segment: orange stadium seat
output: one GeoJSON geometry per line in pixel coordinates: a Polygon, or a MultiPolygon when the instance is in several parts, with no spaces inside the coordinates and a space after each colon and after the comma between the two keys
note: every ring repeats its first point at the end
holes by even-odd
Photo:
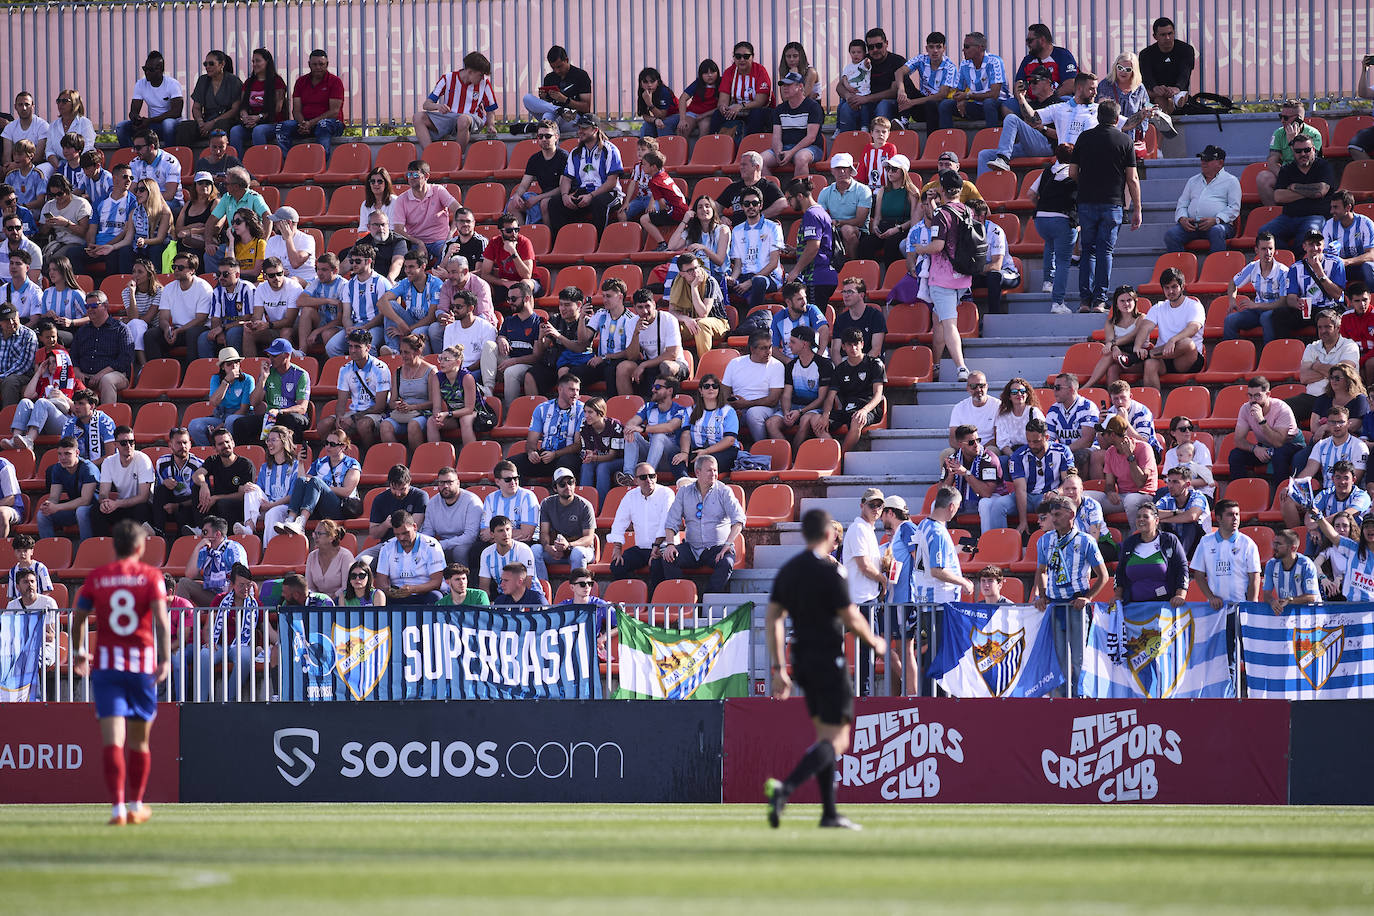
{"type": "Polygon", "coordinates": [[[473,212],[476,222],[492,222],[499,218],[504,210],[508,197],[507,189],[501,183],[488,181],[472,185],[465,191],[463,198],[464,205],[473,212]]]}
{"type": "MultiPolygon", "coordinates": [[[[630,488],[616,486],[609,491],[598,512],[597,523],[598,528],[609,530],[613,524],[615,514],[623,498],[630,488]]],[[[631,546],[632,533],[627,538],[626,547],[631,546]]],[[[609,555],[610,544],[606,544],[607,555],[609,555]]]]}
{"type": "Polygon", "coordinates": [[[104,565],[115,562],[116,558],[113,545],[112,538],[104,535],[81,540],[70,566],[63,571],[63,579],[85,579],[96,569],[104,565]]]}
{"type": "Polygon", "coordinates": [[[1189,285],[1188,291],[1194,294],[1216,294],[1225,293],[1230,281],[1246,265],[1246,256],[1240,251],[1226,251],[1208,255],[1203,263],[1196,281],[1189,285]]]}
{"type": "Polygon", "coordinates": [[[1256,364],[1254,344],[1248,340],[1226,340],[1218,343],[1211,351],[1206,370],[1195,375],[1196,380],[1203,384],[1233,384],[1254,373],[1256,364]]]}
{"type": "Polygon", "coordinates": [[[322,213],[311,217],[308,222],[317,226],[334,227],[357,226],[361,208],[366,198],[366,189],[361,184],[348,184],[336,188],[330,196],[327,209],[322,213]]]}
{"type": "Polygon", "coordinates": [[[1085,381],[1101,357],[1104,351],[1103,344],[1093,341],[1073,343],[1064,356],[1059,373],[1050,376],[1046,383],[1047,387],[1053,385],[1055,375],[1066,373],[1074,374],[1079,377],[1080,382],[1085,381]]]}
{"type": "MultiPolygon", "coordinates": [[[[662,581],[655,587],[650,603],[658,605],[671,605],[682,606],[695,604],[699,598],[695,583],[688,579],[667,579],[662,581]]],[[[659,609],[660,616],[663,609],[659,609]]]]}
{"type": "Polygon", "coordinates": [[[734,138],[726,134],[712,134],[698,138],[689,161],[673,170],[676,175],[689,176],[706,176],[729,173],[735,160],[734,138]]]}
{"type": "Polygon", "coordinates": [[[777,478],[782,481],[812,481],[831,476],[838,472],[842,458],[839,442],[834,439],[822,440],[812,439],[804,441],[798,450],[791,468],[777,473],[777,478]]]}
{"type": "MultiPolygon", "coordinates": [[[[829,155],[831,158],[841,153],[849,153],[855,161],[856,167],[860,165],[862,158],[871,144],[871,136],[867,131],[859,130],[836,132],[832,137],[829,155]]],[[[858,180],[862,183],[866,182],[868,176],[859,176],[858,180]]],[[[824,170],[828,171],[830,167],[826,161],[824,170]]]]}
{"type": "Polygon", "coordinates": [[[755,133],[747,135],[741,140],[735,155],[734,164],[737,171],[740,158],[747,152],[757,152],[762,154],[771,149],[772,139],[772,133],[755,133]]]}
{"type": "Polygon", "coordinates": [[[167,441],[168,430],[178,425],[178,412],[175,405],[167,401],[156,401],[142,404],[134,418],[133,431],[137,445],[149,445],[167,441]]]}
{"type": "Polygon", "coordinates": [[[425,442],[416,448],[410,464],[413,479],[429,484],[440,470],[455,467],[456,458],[454,446],[447,442],[425,442]]]}
{"type": "Polygon", "coordinates": [[[284,205],[295,209],[303,221],[325,213],[326,203],[323,189],[314,185],[299,185],[288,190],[285,199],[284,205]]]}
{"type": "Polygon", "coordinates": [[[907,305],[899,304],[892,307],[888,317],[888,332],[885,340],[885,344],[899,346],[914,343],[920,336],[931,334],[931,313],[929,308],[921,305],[907,305]]]}
{"type": "Polygon", "coordinates": [[[1240,234],[1228,241],[1228,248],[1248,251],[1254,248],[1259,231],[1264,225],[1282,213],[1281,207],[1275,206],[1256,207],[1247,215],[1243,230],[1240,234]]]}
{"type": "Polygon", "coordinates": [[[1262,375],[1275,385],[1284,381],[1297,380],[1299,368],[1305,347],[1304,341],[1295,339],[1277,339],[1265,345],[1255,369],[1255,374],[1262,375]]]}
{"type": "Polygon", "coordinates": [[[1343,171],[1339,188],[1352,192],[1357,200],[1362,202],[1374,200],[1374,160],[1364,159],[1350,161],[1345,167],[1343,171]]]}
{"type": "Polygon", "coordinates": [[[1200,385],[1184,385],[1176,388],[1169,392],[1162,411],[1158,416],[1157,423],[1161,428],[1167,428],[1168,421],[1177,416],[1189,418],[1195,422],[1209,415],[1211,399],[1208,389],[1200,385]]]}
{"type": "Polygon", "coordinates": [[[529,239],[533,247],[535,255],[541,258],[548,254],[552,243],[551,232],[547,225],[540,224],[528,224],[520,227],[520,234],[529,239]]]}
{"type": "Polygon", "coordinates": [[[638,394],[626,394],[624,395],[617,395],[607,400],[606,405],[607,416],[623,424],[627,423],[633,415],[643,408],[644,401],[638,394]]]}
{"type": "MultiPolygon", "coordinates": [[[[1217,396],[1208,416],[1202,419],[1194,418],[1195,422],[1203,428],[1211,430],[1234,430],[1240,410],[1249,401],[1246,385],[1241,385],[1230,385],[1221,389],[1217,396]]],[[[1213,458],[1219,457],[1213,450],[1213,458]]]]}
{"type": "Polygon", "coordinates": [[[502,458],[501,447],[499,443],[489,440],[479,440],[463,446],[458,455],[456,467],[460,482],[465,486],[473,484],[485,479],[490,480],[492,476],[492,469],[502,458]]]}
{"type": "Polygon", "coordinates": [[[513,438],[524,438],[528,432],[534,409],[546,400],[542,395],[529,395],[516,398],[512,404],[504,422],[490,432],[493,437],[502,439],[513,438]]]}
{"type": "Polygon", "coordinates": [[[912,387],[918,383],[930,381],[933,370],[933,358],[931,350],[924,346],[904,346],[890,352],[887,370],[887,384],[891,387],[903,388],[912,387]]]}
{"type": "Polygon", "coordinates": [[[997,209],[1005,202],[1012,201],[1016,199],[1017,183],[1015,175],[1009,172],[990,170],[977,177],[975,184],[990,208],[997,209]]]}
{"type": "Polygon", "coordinates": [[[163,358],[148,361],[139,372],[136,384],[123,390],[122,397],[127,400],[142,400],[161,399],[177,389],[181,378],[181,362],[175,359],[163,358]]]}
{"type": "Polygon", "coordinates": [[[365,233],[354,226],[336,229],[331,235],[326,250],[338,255],[348,248],[352,247],[365,233]]]}
{"type": "MultiPolygon", "coordinates": [[[[1007,241],[1009,248],[1020,241],[1022,232],[1022,226],[1020,218],[1012,213],[990,213],[987,219],[991,222],[995,223],[1002,229],[1007,241]]],[[[1031,254],[1039,254],[1041,250],[1033,250],[1031,254]]],[[[1011,254],[1018,254],[1014,250],[1011,254]]]]}
{"type": "Polygon", "coordinates": [[[1257,187],[1257,178],[1260,172],[1265,171],[1267,167],[1266,161],[1262,160],[1258,162],[1249,163],[1243,168],[1239,178],[1241,186],[1243,206],[1252,206],[1261,202],[1257,187]]]}
{"type": "Polygon", "coordinates": [[[1262,478],[1242,478],[1226,483],[1224,490],[1224,498],[1234,500],[1239,504],[1242,515],[1242,522],[1254,522],[1260,514],[1268,510],[1270,503],[1270,490],[1268,481],[1262,478]]]}
{"type": "Polygon", "coordinates": [[[996,528],[982,532],[978,540],[978,550],[972,559],[961,559],[961,566],[965,572],[976,572],[990,565],[997,565],[1005,569],[1021,559],[1023,551],[1019,532],[1011,528],[996,528]]]}
{"type": "Polygon", "coordinates": [[[1196,254],[1184,251],[1161,254],[1156,260],[1149,281],[1138,288],[1139,294],[1159,296],[1163,294],[1160,278],[1165,269],[1176,268],[1182,272],[1185,284],[1191,284],[1197,277],[1198,266],[1196,254]]]}
{"type": "Polygon", "coordinates": [[[857,277],[863,280],[866,289],[876,288],[881,283],[882,275],[881,265],[876,261],[864,259],[852,259],[846,261],[838,272],[838,282],[836,291],[831,298],[830,302],[841,302],[842,298],[839,289],[845,279],[851,277],[857,277]]]}
{"type": "MultiPolygon", "coordinates": [[[[659,136],[658,140],[660,151],[665,159],[665,168],[671,173],[676,174],[680,167],[687,163],[688,145],[686,138],[675,135],[659,136]]],[[[632,166],[635,159],[624,160],[632,166]]]]}
{"type": "Polygon", "coordinates": [[[607,583],[603,599],[609,602],[630,605],[644,604],[648,602],[648,594],[647,583],[639,579],[624,579],[607,583]]]}
{"type": "Polygon", "coordinates": [[[360,142],[347,142],[334,146],[330,154],[327,168],[313,179],[323,184],[338,185],[355,183],[363,179],[371,168],[372,160],[371,146],[360,142]]]}
{"type": "MultiPolygon", "coordinates": [[[[557,305],[558,291],[569,286],[577,287],[588,299],[595,294],[598,284],[596,269],[590,265],[575,263],[559,269],[557,277],[547,295],[540,298],[539,305],[552,308],[557,305]]],[[[560,236],[567,231],[568,227],[565,227],[560,236]]]]}
{"type": "Polygon", "coordinates": [[[1323,144],[1323,156],[1328,159],[1335,158],[1350,158],[1349,147],[1354,137],[1359,131],[1374,126],[1374,117],[1367,115],[1354,115],[1342,118],[1338,121],[1332,137],[1331,144],[1323,144]]]}
{"type": "Polygon", "coordinates": [[[961,169],[971,169],[976,168],[978,161],[978,153],[984,150],[996,150],[1000,142],[1001,129],[997,127],[985,127],[977,131],[970,142],[968,151],[960,160],[961,169]]]}
{"type": "Polygon", "coordinates": [[[643,246],[643,230],[638,222],[615,222],[607,225],[595,250],[582,256],[582,261],[591,264],[621,264],[630,256],[639,252],[643,246]]]}
{"type": "Polygon", "coordinates": [[[967,136],[963,129],[938,129],[931,133],[927,139],[920,158],[912,161],[912,169],[933,170],[937,168],[939,154],[952,150],[962,161],[967,149],[967,136]]]}
{"type": "Polygon", "coordinates": [[[363,458],[361,483],[365,485],[378,485],[387,483],[387,474],[394,465],[408,465],[406,446],[400,443],[377,443],[370,447],[363,458]]]}
{"type": "Polygon", "coordinates": [[[404,177],[410,162],[420,158],[415,143],[408,141],[393,141],[385,144],[378,150],[375,166],[385,168],[399,184],[404,184],[404,177]]]}
{"type": "MultiPolygon", "coordinates": [[[[627,303],[636,291],[643,286],[644,277],[642,268],[636,264],[613,264],[605,269],[601,278],[602,282],[611,279],[619,279],[626,287],[626,297],[627,303]]],[[[599,291],[591,297],[594,305],[599,306],[603,303],[603,294],[599,291]]],[[[687,339],[684,343],[690,345],[691,341],[687,339]]]]}
{"type": "Polygon", "coordinates": [[[526,138],[518,141],[509,148],[508,161],[507,167],[499,170],[493,177],[498,180],[507,181],[521,178],[524,174],[526,166],[531,156],[535,155],[538,151],[537,141],[532,138],[526,138]]]}
{"type": "MultiPolygon", "coordinates": [[[[444,168],[443,177],[448,180],[469,181],[490,181],[500,172],[506,168],[508,163],[508,149],[505,143],[499,140],[483,140],[474,142],[469,145],[461,168],[444,168]]],[[[438,168],[432,158],[437,153],[443,154],[451,149],[456,152],[458,144],[448,141],[452,146],[436,150],[437,143],[426,147],[424,158],[430,162],[432,171],[438,168]]]]}
{"type": "Polygon", "coordinates": [[[274,175],[266,176],[259,176],[262,181],[280,185],[291,185],[311,180],[325,171],[326,165],[324,148],[319,144],[311,142],[294,145],[287,153],[281,171],[274,175]]]}
{"type": "Polygon", "coordinates": [[[771,527],[778,524],[792,521],[795,513],[795,497],[790,484],[774,483],[759,485],[749,496],[746,511],[746,527],[753,528],[771,527]]]}
{"type": "Polygon", "coordinates": [[[311,542],[305,535],[293,534],[277,534],[264,548],[260,562],[255,568],[255,573],[264,576],[280,576],[290,572],[304,569],[311,542]]]}

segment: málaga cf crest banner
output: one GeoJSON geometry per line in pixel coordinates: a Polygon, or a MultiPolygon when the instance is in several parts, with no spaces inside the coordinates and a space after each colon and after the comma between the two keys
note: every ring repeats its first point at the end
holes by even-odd
{"type": "Polygon", "coordinates": [[[1064,675],[1053,644],[1051,614],[1029,605],[992,605],[945,603],[939,616],[937,652],[929,673],[954,697],[1035,697],[1045,695],[1064,682],[1064,675]]]}
{"type": "Polygon", "coordinates": [[[619,699],[715,699],[749,696],[749,676],[750,636],[753,606],[752,602],[743,605],[718,624],[690,629],[667,629],[649,626],[626,615],[617,616],[620,647],[620,685],[613,697],[619,699]]]}
{"type": "Polygon", "coordinates": [[[1240,605],[1243,652],[1249,696],[1294,699],[1323,699],[1374,698],[1374,603],[1357,603],[1328,606],[1288,605],[1277,616],[1267,603],[1246,603],[1240,605]]]}
{"type": "Polygon", "coordinates": [[[16,702],[37,701],[42,699],[42,678],[46,612],[0,612],[0,702],[16,702]]]}
{"type": "Polygon", "coordinates": [[[342,700],[497,699],[600,699],[602,692],[596,649],[595,608],[584,605],[561,605],[555,608],[511,612],[482,607],[397,606],[289,611],[281,612],[285,665],[283,698],[297,701],[342,700]]]}
{"type": "Polygon", "coordinates": [[[1235,692],[1230,673],[1226,641],[1226,609],[1215,610],[1205,601],[1173,606],[1167,602],[1096,604],[1084,653],[1079,694],[1086,698],[1234,698],[1235,692]]]}

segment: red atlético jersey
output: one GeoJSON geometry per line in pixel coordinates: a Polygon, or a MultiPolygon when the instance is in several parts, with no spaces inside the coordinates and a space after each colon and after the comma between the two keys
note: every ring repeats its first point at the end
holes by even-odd
{"type": "Polygon", "coordinates": [[[157,671],[153,608],[155,603],[166,603],[166,591],[162,573],[156,568],[136,560],[120,560],[94,570],[79,590],[76,603],[78,609],[91,611],[97,621],[97,646],[94,668],[150,674],[157,671]]]}
{"type": "Polygon", "coordinates": [[[1355,342],[1361,353],[1361,363],[1374,356],[1374,308],[1362,314],[1351,311],[1341,318],[1341,335],[1355,342]]]}

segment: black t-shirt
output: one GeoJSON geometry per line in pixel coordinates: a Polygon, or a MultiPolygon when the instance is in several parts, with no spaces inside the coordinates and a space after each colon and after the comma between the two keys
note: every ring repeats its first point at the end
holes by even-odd
{"type": "Polygon", "coordinates": [[[752,189],[759,191],[763,198],[763,211],[783,196],[779,187],[771,181],[761,178],[756,185],[747,185],[739,178],[727,186],[718,200],[719,205],[730,214],[735,225],[742,223],[746,217],[740,200],[745,190],[752,189]]]}
{"type": "Polygon", "coordinates": [[[1148,90],[1160,85],[1177,87],[1184,90],[1188,89],[1192,72],[1195,66],[1196,56],[1195,49],[1187,43],[1176,40],[1173,49],[1166,57],[1156,44],[1152,44],[1139,53],[1140,75],[1143,83],[1148,90]]]}
{"type": "MultiPolygon", "coordinates": [[[[409,242],[394,233],[384,242],[378,242],[370,233],[358,239],[357,244],[368,244],[373,246],[376,250],[373,263],[373,271],[383,277],[388,277],[394,257],[404,257],[409,248],[409,242]]],[[[346,262],[352,250],[351,246],[340,255],[341,262],[346,262]]]]}
{"type": "Polygon", "coordinates": [[[475,232],[471,239],[466,242],[450,241],[446,247],[445,258],[461,256],[467,259],[469,268],[474,270],[481,259],[489,240],[475,232]]]}
{"type": "MultiPolygon", "coordinates": [[[[566,338],[573,340],[578,339],[580,320],[568,321],[556,312],[549,317],[549,324],[560,334],[566,338]]],[[[545,347],[543,361],[550,366],[557,365],[558,358],[566,348],[560,342],[545,347]]]]}
{"type": "Polygon", "coordinates": [[[830,560],[818,557],[807,548],[785,563],[776,576],[769,599],[786,609],[793,621],[792,640],[796,656],[836,658],[843,656],[844,624],[840,615],[851,604],[847,582],[841,569],[830,560]]]}
{"type": "Polygon", "coordinates": [[[882,61],[874,61],[870,58],[872,67],[870,75],[870,92],[874,94],[882,92],[891,88],[895,80],[895,73],[905,65],[905,57],[890,49],[882,61]]]}
{"type": "Polygon", "coordinates": [[[1072,153],[1072,162],[1078,165],[1078,204],[1102,204],[1110,206],[1125,206],[1126,171],[1137,164],[1133,139],[1115,127],[1099,125],[1082,132],[1072,153]]]}
{"type": "MultiPolygon", "coordinates": [[[[1285,189],[1294,184],[1325,183],[1334,191],[1337,184],[1332,166],[1329,160],[1317,156],[1312,166],[1306,173],[1302,172],[1295,161],[1281,167],[1277,175],[1275,185],[1276,189],[1285,189]]],[[[1283,205],[1283,214],[1290,217],[1323,216],[1329,215],[1329,202],[1330,192],[1325,198],[1309,198],[1303,197],[1283,205]]]]}
{"type": "Polygon", "coordinates": [[[874,335],[887,333],[886,321],[881,310],[869,304],[858,319],[852,318],[847,308],[841,310],[833,323],[832,341],[839,341],[843,339],[843,332],[852,327],[859,328],[864,337],[863,345],[865,354],[871,349],[874,335]]]}
{"type": "Polygon", "coordinates": [[[549,192],[559,187],[559,181],[566,168],[568,160],[568,153],[560,148],[551,159],[546,159],[541,151],[534,153],[527,162],[525,174],[533,177],[538,184],[541,192],[549,192]]]}
{"type": "MultiPolygon", "coordinates": [[[[404,498],[398,499],[389,487],[379,492],[372,505],[369,516],[370,523],[379,524],[388,520],[392,512],[398,509],[404,509],[413,515],[426,512],[427,500],[426,493],[415,487],[411,487],[404,498]]],[[[389,532],[382,538],[383,541],[391,539],[394,535],[389,532]]]]}
{"type": "Polygon", "coordinates": [[[192,170],[196,172],[204,171],[209,173],[217,178],[224,175],[229,168],[241,166],[241,161],[231,152],[212,163],[207,157],[203,156],[196,159],[192,170]]]}
{"type": "Polygon", "coordinates": [[[837,394],[839,410],[848,411],[856,409],[872,398],[874,384],[885,384],[885,367],[881,360],[866,355],[857,365],[853,365],[846,359],[839,362],[832,371],[831,380],[831,387],[837,394]]]}
{"type": "Polygon", "coordinates": [[[572,65],[564,76],[560,77],[556,73],[550,72],[545,74],[541,83],[541,87],[553,87],[558,89],[571,100],[580,100],[584,94],[590,95],[592,91],[592,81],[587,72],[572,65]]]}
{"type": "Polygon", "coordinates": [[[828,387],[831,383],[833,368],[828,359],[814,355],[810,366],[803,366],[799,357],[784,364],[784,385],[790,385],[794,388],[791,403],[794,409],[804,407],[815,399],[821,387],[828,387]]]}
{"type": "Polygon", "coordinates": [[[224,495],[237,492],[242,485],[255,481],[256,475],[252,462],[240,455],[226,467],[218,456],[213,456],[204,463],[212,495],[224,495]]]}

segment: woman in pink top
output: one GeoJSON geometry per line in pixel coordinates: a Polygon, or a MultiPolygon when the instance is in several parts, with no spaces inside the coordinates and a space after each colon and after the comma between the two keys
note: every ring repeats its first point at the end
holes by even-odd
{"type": "Polygon", "coordinates": [[[345,529],[339,523],[329,519],[322,519],[316,527],[312,536],[316,547],[307,557],[305,574],[308,591],[334,595],[344,587],[348,570],[354,559],[353,554],[340,546],[345,529]]]}

